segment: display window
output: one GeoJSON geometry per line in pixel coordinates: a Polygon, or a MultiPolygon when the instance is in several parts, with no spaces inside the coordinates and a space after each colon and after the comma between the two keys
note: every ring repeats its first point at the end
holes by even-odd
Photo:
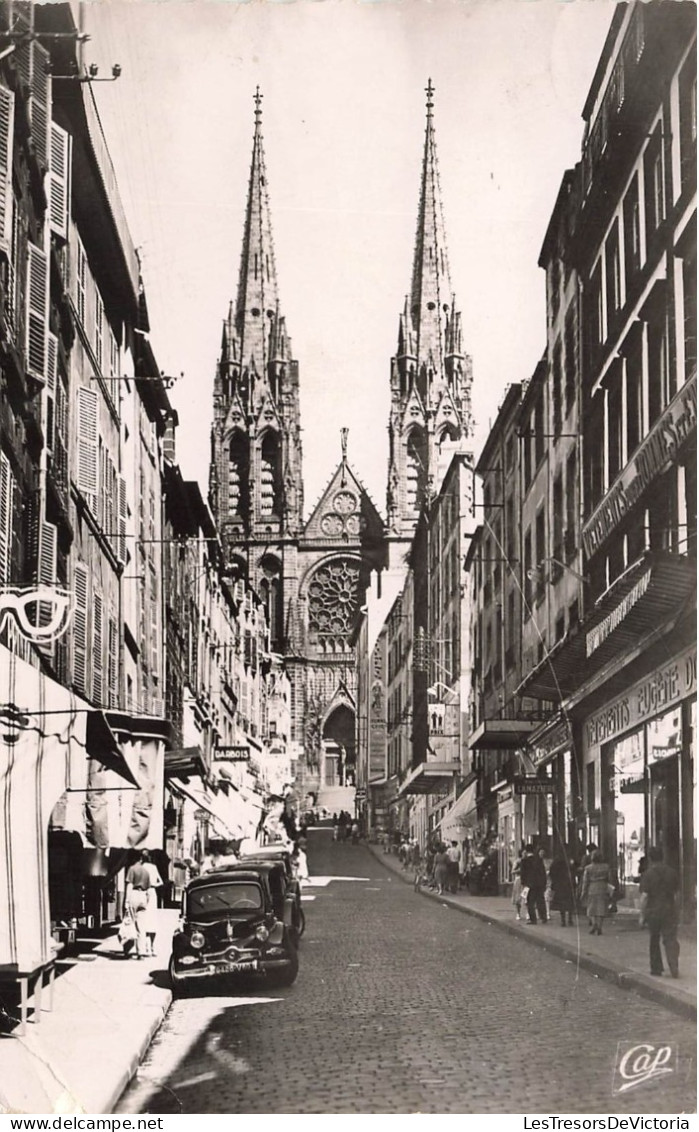
{"type": "Polygon", "coordinates": [[[676,869],[680,868],[680,813],[679,768],[682,745],[682,722],[681,707],[677,706],[620,739],[603,747],[602,754],[603,775],[608,771],[608,787],[613,799],[616,846],[614,862],[621,885],[637,882],[643,870],[648,847],[654,845],[662,849],[666,862],[676,869]]]}

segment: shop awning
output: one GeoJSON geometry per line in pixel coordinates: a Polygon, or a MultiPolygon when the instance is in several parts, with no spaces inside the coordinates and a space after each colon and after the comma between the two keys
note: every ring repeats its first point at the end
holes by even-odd
{"type": "Polygon", "coordinates": [[[460,765],[458,761],[450,762],[426,761],[413,769],[399,788],[397,793],[399,797],[409,794],[427,794],[436,792],[450,783],[454,775],[459,773],[460,765]]]}
{"type": "Polygon", "coordinates": [[[8,649],[0,645],[0,795],[4,800],[0,812],[0,842],[5,850],[0,855],[0,965],[19,971],[32,971],[53,957],[48,886],[48,828],[54,808],[68,789],[84,800],[92,771],[108,775],[122,794],[134,799],[139,781],[137,770],[113,732],[105,715],[8,649]]]}
{"type": "Polygon", "coordinates": [[[235,839],[246,835],[247,831],[241,823],[237,821],[232,811],[227,805],[228,800],[224,794],[215,794],[205,786],[202,781],[193,779],[187,782],[172,777],[168,784],[170,789],[174,791],[182,797],[189,800],[200,810],[204,811],[211,819],[214,831],[221,837],[228,839],[235,839]]]}
{"type": "Polygon", "coordinates": [[[484,719],[470,736],[468,742],[468,748],[473,749],[513,750],[525,746],[531,733],[541,726],[541,720],[519,719],[497,719],[484,719]]]}
{"type": "Polygon", "coordinates": [[[476,798],[477,782],[474,778],[466,787],[459,796],[454,804],[441,820],[440,827],[442,833],[445,837],[452,831],[456,834],[463,834],[465,830],[475,825],[477,821],[476,798]]]}
{"type": "Polygon", "coordinates": [[[166,781],[172,777],[185,778],[192,776],[205,776],[206,768],[200,746],[193,746],[184,748],[177,748],[166,751],[164,772],[166,781]]]}
{"type": "Polygon", "coordinates": [[[684,556],[649,552],[627,570],[602,596],[582,624],[559,641],[548,654],[525,678],[516,690],[517,695],[559,703],[567,699],[613,661],[618,660],[621,668],[625,653],[633,650],[648,636],[681,612],[683,605],[696,593],[696,565],[694,560],[684,556]]]}
{"type": "MultiPolygon", "coordinates": [[[[171,725],[164,719],[108,710],[103,716],[122,754],[136,789],[126,788],[103,758],[89,760],[85,782],[71,781],[52,818],[52,829],[79,832],[85,845],[102,851],[133,848],[161,849],[163,839],[163,798],[165,746],[171,739],[171,725]]],[[[95,721],[88,717],[88,734],[95,721]]],[[[107,749],[106,738],[101,749],[107,749]]]]}

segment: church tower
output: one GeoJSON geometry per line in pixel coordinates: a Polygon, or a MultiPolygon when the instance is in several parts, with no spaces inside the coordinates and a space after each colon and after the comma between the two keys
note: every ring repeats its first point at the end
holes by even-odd
{"type": "Polygon", "coordinates": [[[220,355],[215,376],[209,497],[229,567],[247,577],[266,601],[272,650],[285,651],[285,590],[294,580],[285,569],[286,549],[299,534],[303,511],[302,459],[300,432],[298,363],[293,359],[291,343],[279,300],[263,144],[260,88],[255,92],[254,134],[237,294],[224,321],[220,355]]]}
{"type": "Polygon", "coordinates": [[[391,402],[389,424],[389,462],[387,500],[387,522],[390,563],[396,563],[409,547],[421,507],[437,490],[454,452],[463,450],[472,432],[471,402],[472,360],[463,352],[461,315],[451,288],[434,129],[434,89],[430,79],[427,89],[427,109],[425,138],[411,288],[399,321],[398,348],[391,364],[391,402]]]}

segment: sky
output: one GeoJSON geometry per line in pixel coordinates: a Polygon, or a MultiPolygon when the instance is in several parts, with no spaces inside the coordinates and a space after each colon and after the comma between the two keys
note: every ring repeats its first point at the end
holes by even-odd
{"type": "Polygon", "coordinates": [[[253,129],[253,95],[258,84],[263,95],[263,132],[281,306],[300,368],[306,514],[310,513],[340,458],[340,428],[349,427],[349,460],[382,513],[385,509],[390,360],[397,346],[398,318],[410,285],[425,125],[425,88],[430,77],[435,87],[434,114],[452,286],[463,316],[465,350],[473,358],[474,452],[478,455],[508,384],[529,378],[545,347],[545,280],[537,260],[564,170],[579,159],[583,128],[581,112],[612,17],[611,0],[119,0],[87,3],[85,63],[97,62],[103,77],[119,62],[121,78],[93,86],[132,234],[141,255],[156,359],[166,375],[184,374],[169,394],[179,415],[178,458],[185,476],[207,484],[213,384],[223,319],[237,287],[253,129]]]}

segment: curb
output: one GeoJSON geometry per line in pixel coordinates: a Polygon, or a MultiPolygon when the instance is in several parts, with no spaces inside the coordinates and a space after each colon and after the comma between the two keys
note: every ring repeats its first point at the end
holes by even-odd
{"type": "MultiPolygon", "coordinates": [[[[526,932],[514,925],[494,918],[486,912],[464,906],[446,895],[441,895],[419,888],[419,894],[424,897],[445,904],[450,908],[483,921],[533,946],[538,947],[564,959],[573,959],[579,967],[622,989],[636,992],[640,996],[663,1006],[675,1014],[695,1022],[697,1017],[696,1003],[675,998],[663,991],[662,987],[650,982],[650,977],[635,972],[623,970],[603,959],[593,956],[574,953],[565,944],[526,932]]],[[[365,846],[376,860],[390,873],[412,887],[413,883],[409,876],[392,868],[373,847],[365,842],[365,846]]]]}
{"type": "Polygon", "coordinates": [[[135,1076],[152,1042],[165,1019],[173,1000],[172,991],[166,991],[166,996],[147,1029],[137,1048],[135,1053],[130,1056],[127,1066],[121,1074],[116,1083],[110,1086],[110,1090],[100,1107],[99,1112],[105,1114],[114,1114],[117,1104],[124,1092],[135,1076]]]}

